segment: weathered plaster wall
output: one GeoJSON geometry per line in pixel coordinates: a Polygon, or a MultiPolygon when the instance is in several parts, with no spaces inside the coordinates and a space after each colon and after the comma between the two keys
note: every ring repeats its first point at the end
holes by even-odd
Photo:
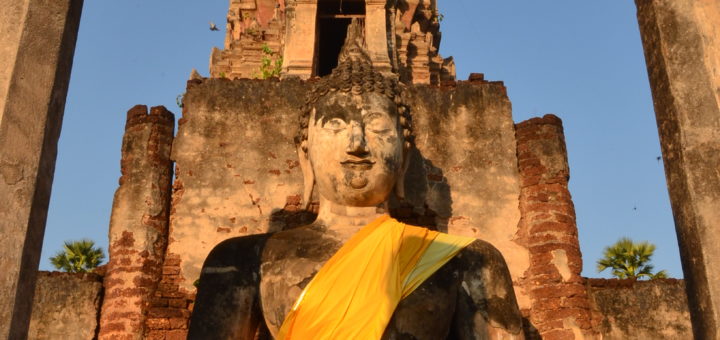
{"type": "Polygon", "coordinates": [[[102,297],[102,276],[93,273],[79,274],[55,272],[39,272],[36,286],[28,339],[33,340],[53,340],[57,339],[88,340],[95,339],[97,335],[99,315],[102,297]]]}
{"type": "Polygon", "coordinates": [[[604,340],[676,339],[693,339],[684,281],[675,279],[662,279],[647,281],[592,279],[587,279],[588,292],[593,305],[594,317],[598,318],[599,328],[604,340]]]}
{"type": "MultiPolygon", "coordinates": [[[[184,112],[173,147],[172,157],[176,164],[176,176],[170,224],[169,242],[161,290],[189,300],[193,300],[194,284],[207,253],[220,241],[233,237],[275,230],[312,221],[312,214],[298,211],[302,189],[302,177],[292,139],[297,129],[299,110],[309,85],[299,80],[275,81],[206,79],[190,81],[184,100],[184,112]]],[[[418,150],[412,157],[411,167],[406,177],[407,202],[392,202],[393,214],[412,223],[432,226],[453,233],[474,236],[490,241],[504,253],[514,276],[523,275],[529,263],[527,251],[514,241],[520,214],[518,206],[519,188],[514,132],[509,103],[502,83],[464,82],[441,88],[420,86],[407,91],[412,103],[418,150]]],[[[159,305],[157,311],[165,313],[167,318],[180,316],[192,305],[171,311],[159,305]]],[[[529,300],[521,298],[525,308],[529,300]]]]}
{"type": "MultiPolygon", "coordinates": [[[[511,113],[511,105],[506,95],[504,86],[499,82],[458,82],[453,86],[438,87],[420,86],[412,87],[408,94],[412,112],[418,152],[414,154],[406,179],[406,202],[400,206],[409,204],[415,214],[422,216],[432,216],[433,223],[439,230],[455,234],[470,236],[488,241],[502,252],[515,282],[523,276],[529,264],[529,255],[526,249],[517,243],[517,225],[520,218],[519,203],[520,186],[517,165],[515,136],[511,113]]],[[[516,291],[521,309],[529,306],[524,289],[516,285],[516,291]]]]}

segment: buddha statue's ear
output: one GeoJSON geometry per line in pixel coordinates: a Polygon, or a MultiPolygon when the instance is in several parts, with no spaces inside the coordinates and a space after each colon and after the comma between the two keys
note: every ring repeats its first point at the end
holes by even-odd
{"type": "Polygon", "coordinates": [[[403,200],[405,197],[405,177],[410,161],[410,149],[404,149],[403,152],[403,160],[401,169],[395,185],[395,193],[398,199],[403,200]]]}
{"type": "Polygon", "coordinates": [[[308,141],[304,141],[297,145],[297,152],[301,170],[303,174],[304,180],[304,187],[303,200],[302,207],[306,210],[308,210],[310,206],[315,182],[315,177],[314,172],[312,168],[308,153],[305,146],[308,141]]]}

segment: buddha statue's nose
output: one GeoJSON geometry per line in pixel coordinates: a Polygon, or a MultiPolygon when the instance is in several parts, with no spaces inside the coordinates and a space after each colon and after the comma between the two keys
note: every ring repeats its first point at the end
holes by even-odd
{"type": "Polygon", "coordinates": [[[349,143],[347,149],[347,153],[358,157],[362,157],[368,154],[368,152],[363,129],[361,125],[357,122],[353,121],[350,124],[349,143]]]}

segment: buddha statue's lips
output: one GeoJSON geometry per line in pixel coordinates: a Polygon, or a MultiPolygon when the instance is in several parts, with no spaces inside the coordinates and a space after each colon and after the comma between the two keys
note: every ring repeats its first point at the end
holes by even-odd
{"type": "Polygon", "coordinates": [[[341,163],[344,167],[353,169],[358,170],[366,170],[372,168],[372,167],[375,163],[375,162],[365,159],[349,159],[342,162],[341,163]]]}

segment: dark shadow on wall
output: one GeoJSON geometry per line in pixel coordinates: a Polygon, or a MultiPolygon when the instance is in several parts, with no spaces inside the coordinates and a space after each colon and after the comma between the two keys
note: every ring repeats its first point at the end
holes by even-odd
{"type": "Polygon", "coordinates": [[[448,222],[452,215],[452,205],[451,188],[441,168],[435,166],[432,161],[424,157],[418,149],[412,148],[410,155],[410,163],[405,178],[405,199],[400,202],[394,194],[390,199],[390,212],[393,217],[404,223],[426,227],[432,230],[448,232],[448,222]]]}

